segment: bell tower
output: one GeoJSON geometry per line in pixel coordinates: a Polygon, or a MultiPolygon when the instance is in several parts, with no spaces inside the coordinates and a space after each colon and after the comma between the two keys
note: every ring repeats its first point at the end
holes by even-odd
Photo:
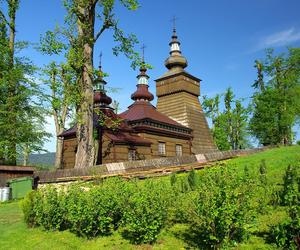
{"type": "Polygon", "coordinates": [[[182,54],[180,48],[180,42],[178,41],[175,26],[170,44],[170,56],[165,61],[165,65],[168,70],[165,74],[156,80],[157,110],[162,113],[181,124],[190,128],[193,130],[192,153],[205,153],[213,150],[217,150],[210,132],[205,116],[198,98],[200,95],[200,79],[190,74],[184,70],[188,64],[186,59],[182,54]]]}

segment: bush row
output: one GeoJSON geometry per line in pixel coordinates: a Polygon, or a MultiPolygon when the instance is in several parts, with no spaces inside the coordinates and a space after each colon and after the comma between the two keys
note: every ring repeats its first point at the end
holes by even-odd
{"type": "MultiPolygon", "coordinates": [[[[40,226],[47,230],[69,230],[80,236],[91,238],[101,235],[111,234],[114,230],[119,230],[125,238],[136,244],[155,242],[161,230],[175,223],[184,223],[189,225],[189,236],[195,246],[207,249],[228,246],[240,241],[247,237],[250,230],[255,224],[255,219],[258,212],[264,212],[274,199],[273,190],[268,184],[267,178],[266,163],[262,162],[259,169],[250,169],[246,166],[243,173],[239,173],[233,166],[222,166],[206,171],[201,171],[197,173],[193,170],[187,175],[172,174],[169,178],[164,178],[142,181],[125,181],[115,178],[105,180],[96,185],[84,186],[72,185],[67,188],[60,188],[48,187],[29,193],[22,203],[25,221],[30,226],[40,226]]],[[[286,188],[279,195],[285,203],[293,197],[291,189],[287,183],[286,188]]]]}

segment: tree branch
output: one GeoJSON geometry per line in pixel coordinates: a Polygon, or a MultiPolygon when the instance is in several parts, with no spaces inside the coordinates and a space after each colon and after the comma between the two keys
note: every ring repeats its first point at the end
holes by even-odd
{"type": "Polygon", "coordinates": [[[94,42],[96,42],[101,35],[107,28],[105,25],[103,25],[100,30],[96,35],[94,38],[94,42]]]}
{"type": "Polygon", "coordinates": [[[69,90],[69,82],[67,78],[66,80],[65,73],[64,69],[62,69],[61,72],[61,77],[63,85],[64,91],[65,89],[64,93],[62,105],[63,105],[62,107],[61,120],[61,124],[60,124],[63,129],[65,125],[66,118],[68,114],[69,109],[68,108],[68,104],[67,100],[68,96],[67,97],[69,90]]]}
{"type": "Polygon", "coordinates": [[[14,33],[16,31],[14,27],[10,24],[1,10],[0,11],[0,16],[3,20],[9,27],[9,28],[13,30],[14,33]]]}
{"type": "Polygon", "coordinates": [[[105,15],[104,13],[105,17],[105,18],[102,26],[99,32],[95,35],[94,40],[95,43],[97,40],[105,30],[110,28],[111,27],[115,26],[116,24],[113,19],[113,15],[111,14],[107,14],[105,15]]]}

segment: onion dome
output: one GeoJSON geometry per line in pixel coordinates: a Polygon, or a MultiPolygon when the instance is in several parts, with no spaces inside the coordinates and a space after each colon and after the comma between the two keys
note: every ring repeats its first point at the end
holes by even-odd
{"type": "Polygon", "coordinates": [[[188,65],[186,58],[183,56],[182,56],[180,48],[180,43],[177,39],[176,29],[174,28],[171,42],[169,43],[170,47],[170,56],[166,59],[165,64],[165,66],[169,69],[171,69],[175,67],[179,67],[183,69],[188,65]]]}
{"type": "Polygon", "coordinates": [[[112,99],[108,96],[107,96],[105,92],[103,92],[95,91],[94,94],[94,104],[97,105],[104,106],[108,106],[112,103],[112,99]]]}
{"type": "MultiPolygon", "coordinates": [[[[148,82],[149,77],[146,73],[147,70],[143,65],[140,69],[140,74],[137,76],[138,82],[136,86],[137,86],[137,90],[131,95],[131,99],[135,101],[152,101],[154,98],[153,94],[149,92],[148,87],[149,89],[148,82]]],[[[144,66],[144,61],[143,64],[144,66]]]]}
{"type": "Polygon", "coordinates": [[[97,106],[104,107],[108,106],[112,103],[112,99],[108,96],[106,94],[105,85],[107,84],[105,80],[103,78],[103,74],[101,64],[100,62],[99,69],[97,72],[97,77],[94,81],[94,106],[97,107],[97,106]]]}

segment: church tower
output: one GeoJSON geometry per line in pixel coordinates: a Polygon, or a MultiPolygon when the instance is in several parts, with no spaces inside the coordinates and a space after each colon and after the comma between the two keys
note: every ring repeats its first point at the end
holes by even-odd
{"type": "Polygon", "coordinates": [[[165,65],[168,70],[165,74],[156,80],[157,110],[162,113],[181,124],[192,129],[193,130],[192,149],[192,153],[204,153],[217,149],[213,141],[205,116],[198,98],[200,95],[200,79],[190,74],[184,70],[188,65],[185,57],[181,54],[180,43],[177,39],[176,30],[174,26],[172,38],[170,44],[170,56],[165,60],[165,65]]]}

